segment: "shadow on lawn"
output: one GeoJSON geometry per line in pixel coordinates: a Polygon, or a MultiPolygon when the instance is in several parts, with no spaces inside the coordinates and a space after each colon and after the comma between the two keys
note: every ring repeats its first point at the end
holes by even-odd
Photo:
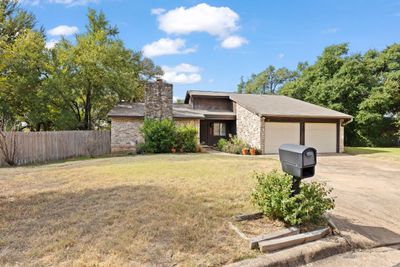
{"type": "Polygon", "coordinates": [[[228,262],[241,244],[227,228],[224,219],[226,215],[222,209],[214,207],[209,200],[190,195],[182,196],[176,190],[147,185],[128,185],[101,189],[72,192],[44,192],[18,199],[0,197],[0,265],[13,264],[51,265],[81,263],[96,265],[100,263],[107,265],[171,265],[184,262],[189,265],[218,264],[228,262]]]}

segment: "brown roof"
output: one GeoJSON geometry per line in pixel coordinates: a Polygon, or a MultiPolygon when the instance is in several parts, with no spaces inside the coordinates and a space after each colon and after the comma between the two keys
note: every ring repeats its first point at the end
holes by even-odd
{"type": "Polygon", "coordinates": [[[243,94],[233,94],[229,97],[235,102],[249,110],[261,116],[276,117],[299,117],[303,118],[307,117],[320,118],[332,118],[351,119],[352,116],[330,109],[286,96],[278,95],[265,95],[243,94]]]}
{"type": "MultiPolygon", "coordinates": [[[[185,102],[187,103],[189,98],[194,95],[198,96],[213,97],[226,97],[247,109],[260,116],[271,117],[313,118],[351,119],[352,116],[327,108],[296,99],[280,95],[267,95],[243,94],[224,92],[198,91],[188,91],[185,102]]],[[[210,110],[194,110],[189,104],[173,104],[173,116],[176,118],[212,118],[222,116],[234,119],[236,115],[234,112],[208,111],[210,110]]],[[[107,115],[111,117],[144,117],[144,103],[121,103],[112,109],[107,115]]]]}
{"type": "MultiPolygon", "coordinates": [[[[122,103],[112,108],[108,115],[108,116],[113,117],[144,117],[144,103],[122,103]]],[[[198,118],[200,119],[205,117],[202,113],[192,109],[190,105],[182,104],[173,104],[173,114],[174,118],[198,118]]]]}
{"type": "Polygon", "coordinates": [[[191,90],[187,92],[185,101],[188,102],[188,98],[192,96],[203,96],[210,97],[214,96],[219,97],[228,97],[233,101],[260,116],[276,117],[311,118],[330,118],[351,119],[352,116],[330,109],[286,96],[278,95],[241,94],[232,92],[222,92],[200,91],[191,90]]]}

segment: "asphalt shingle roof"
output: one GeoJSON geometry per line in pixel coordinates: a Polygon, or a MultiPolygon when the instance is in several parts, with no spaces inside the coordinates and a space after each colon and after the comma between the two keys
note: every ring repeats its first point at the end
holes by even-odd
{"type": "MultiPolygon", "coordinates": [[[[309,118],[321,118],[344,119],[352,119],[352,116],[330,109],[303,101],[296,99],[280,95],[266,95],[244,94],[225,92],[197,91],[187,91],[186,102],[188,102],[188,98],[192,96],[221,97],[226,97],[254,113],[260,116],[272,117],[309,118]]],[[[173,114],[175,118],[204,118],[208,116],[235,116],[235,112],[215,112],[207,110],[195,110],[188,104],[173,104],[173,114]]],[[[108,114],[111,117],[144,117],[144,103],[121,103],[112,109],[108,114]]]]}
{"type": "MultiPolygon", "coordinates": [[[[144,103],[122,103],[112,108],[108,115],[108,116],[113,117],[144,117],[144,103]]],[[[205,117],[202,113],[192,109],[190,105],[182,104],[173,104],[173,116],[176,118],[198,118],[200,119],[205,117]]]]}
{"type": "Polygon", "coordinates": [[[277,95],[242,94],[231,92],[222,92],[200,91],[195,91],[188,91],[187,96],[206,96],[210,97],[214,96],[221,97],[228,97],[235,102],[260,116],[277,117],[307,118],[329,118],[352,119],[350,115],[320,106],[286,96],[277,95]]]}

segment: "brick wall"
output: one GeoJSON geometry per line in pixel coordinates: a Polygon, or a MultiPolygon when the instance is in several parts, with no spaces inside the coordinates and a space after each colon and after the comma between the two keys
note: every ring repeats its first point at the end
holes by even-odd
{"type": "Polygon", "coordinates": [[[263,145],[264,141],[261,136],[264,136],[264,130],[262,126],[264,125],[262,118],[246,109],[238,104],[236,106],[236,113],[237,120],[236,124],[237,130],[237,136],[244,141],[249,144],[249,145],[258,149],[263,149],[263,145]]]}

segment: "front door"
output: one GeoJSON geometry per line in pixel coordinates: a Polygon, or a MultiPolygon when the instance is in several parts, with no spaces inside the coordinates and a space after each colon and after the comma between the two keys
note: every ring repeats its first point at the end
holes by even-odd
{"type": "Polygon", "coordinates": [[[215,146],[218,142],[219,139],[224,138],[228,138],[229,134],[234,135],[235,133],[234,121],[214,120],[203,120],[200,124],[200,139],[201,143],[206,144],[210,146],[215,146]]]}

